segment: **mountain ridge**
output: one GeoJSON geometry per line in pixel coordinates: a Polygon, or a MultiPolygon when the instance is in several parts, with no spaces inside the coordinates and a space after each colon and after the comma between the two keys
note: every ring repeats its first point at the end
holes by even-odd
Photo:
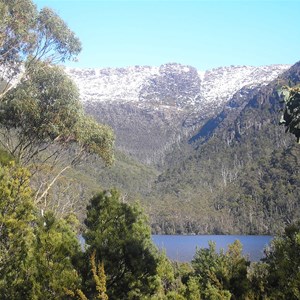
{"type": "Polygon", "coordinates": [[[82,101],[86,111],[95,117],[99,122],[108,124],[115,130],[117,138],[116,147],[142,162],[149,164],[161,164],[167,151],[182,139],[186,139],[206,121],[220,113],[224,106],[238,90],[247,85],[265,85],[287,69],[290,65],[277,65],[258,67],[236,66],[216,68],[208,71],[202,72],[191,66],[169,63],[159,67],[139,66],[124,68],[90,69],[65,69],[79,87],[82,101]]]}

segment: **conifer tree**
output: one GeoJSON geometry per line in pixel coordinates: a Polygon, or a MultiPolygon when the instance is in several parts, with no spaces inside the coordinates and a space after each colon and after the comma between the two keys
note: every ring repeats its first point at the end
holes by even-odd
{"type": "Polygon", "coordinates": [[[6,166],[0,166],[0,299],[22,299],[26,300],[39,299],[66,299],[65,288],[76,290],[80,287],[80,278],[73,265],[73,258],[78,255],[80,249],[76,231],[76,218],[70,215],[68,218],[58,220],[48,211],[44,216],[40,216],[38,211],[34,205],[32,191],[29,185],[30,174],[27,169],[17,166],[14,162],[6,166]]]}
{"type": "Polygon", "coordinates": [[[101,192],[93,197],[87,207],[87,216],[85,222],[87,228],[83,235],[88,246],[86,253],[88,258],[96,249],[96,259],[103,262],[106,268],[107,284],[107,293],[110,299],[129,299],[144,295],[151,295],[154,291],[156,287],[150,282],[155,281],[157,262],[157,254],[152,242],[150,228],[146,221],[145,216],[138,205],[132,206],[126,203],[120,202],[120,193],[115,190],[101,192]]]}

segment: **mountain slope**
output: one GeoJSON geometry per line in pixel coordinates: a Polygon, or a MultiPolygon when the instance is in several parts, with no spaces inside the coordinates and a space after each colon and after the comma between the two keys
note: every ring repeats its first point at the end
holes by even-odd
{"type": "MultiPolygon", "coordinates": [[[[300,64],[291,67],[279,65],[255,68],[251,67],[230,67],[201,72],[192,67],[175,64],[168,64],[159,68],[139,67],[124,69],[94,70],[67,70],[83,87],[82,98],[86,111],[102,122],[110,124],[115,130],[117,137],[117,149],[123,153],[121,160],[127,160],[126,155],[132,156],[129,164],[117,163],[115,172],[95,170],[92,177],[101,174],[105,186],[120,186],[124,192],[142,197],[142,202],[151,219],[153,231],[159,233],[233,233],[240,234],[253,233],[260,234],[273,233],[298,217],[300,209],[298,197],[300,184],[299,169],[291,167],[298,162],[299,150],[293,143],[293,138],[283,133],[284,129],[278,126],[280,100],[277,93],[277,88],[286,83],[299,84],[300,64]],[[135,173],[130,170],[134,165],[138,166],[135,173]],[[131,183],[126,183],[126,178],[134,178],[131,183]],[[137,165],[134,160],[140,161],[137,165]],[[142,164],[148,165],[145,169],[142,164]]],[[[89,172],[89,166],[84,172],[89,172]]]]}
{"type": "Polygon", "coordinates": [[[260,67],[236,66],[219,68],[203,72],[197,70],[193,67],[173,63],[163,65],[159,67],[139,66],[116,69],[65,69],[74,80],[80,88],[82,101],[87,112],[95,117],[98,121],[110,124],[115,131],[117,137],[116,144],[117,148],[144,163],[151,164],[162,164],[166,154],[173,146],[186,139],[208,119],[215,116],[239,89],[245,86],[265,85],[276,77],[290,66],[284,65],[277,65],[260,67]]]}
{"type": "Polygon", "coordinates": [[[233,98],[219,115],[205,124],[190,140],[195,148],[194,152],[160,175],[156,184],[156,198],[161,200],[157,205],[168,202],[171,207],[181,207],[168,216],[167,223],[163,207],[151,212],[153,227],[157,232],[162,231],[173,233],[179,232],[210,233],[261,234],[275,233],[287,224],[298,219],[300,212],[300,176],[299,163],[300,151],[299,146],[294,144],[294,138],[284,133],[284,129],[278,126],[280,101],[277,91],[278,87],[286,83],[296,84],[300,82],[300,64],[296,64],[278,79],[263,87],[251,89],[243,89],[235,94],[233,98]]]}

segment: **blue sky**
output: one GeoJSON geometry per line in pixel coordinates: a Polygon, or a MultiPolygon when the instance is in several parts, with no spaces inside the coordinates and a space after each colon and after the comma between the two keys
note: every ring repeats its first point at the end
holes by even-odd
{"type": "Polygon", "coordinates": [[[40,7],[47,6],[53,8],[76,34],[82,42],[83,50],[79,57],[79,63],[69,63],[68,66],[85,67],[123,67],[137,65],[159,66],[164,63],[175,62],[194,66],[200,70],[206,70],[221,66],[238,65],[250,65],[255,66],[273,64],[292,64],[300,60],[300,27],[299,22],[300,0],[239,0],[224,1],[208,0],[134,0],[32,0],[40,7]]]}

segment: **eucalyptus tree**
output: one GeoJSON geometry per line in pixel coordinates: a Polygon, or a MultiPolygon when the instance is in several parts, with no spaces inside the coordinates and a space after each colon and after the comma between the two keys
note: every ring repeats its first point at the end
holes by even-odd
{"type": "Polygon", "coordinates": [[[68,169],[77,164],[85,155],[94,154],[103,159],[105,163],[110,164],[113,160],[113,150],[114,136],[112,130],[107,126],[99,124],[93,119],[85,114],[79,99],[79,93],[76,86],[59,66],[51,66],[44,62],[36,62],[29,76],[22,78],[19,84],[4,96],[0,105],[0,145],[21,165],[30,167],[31,172],[38,174],[35,181],[38,192],[35,199],[37,203],[46,197],[49,190],[60,176],[68,169]],[[50,178],[40,175],[46,172],[52,174],[50,178]]]}
{"type": "MultiPolygon", "coordinates": [[[[4,100],[0,105],[0,123],[2,127],[1,138],[0,142],[7,152],[15,157],[20,164],[27,164],[36,156],[41,152],[47,149],[51,144],[64,145],[75,143],[79,145],[80,154],[84,152],[97,154],[107,163],[112,162],[112,157],[113,135],[109,127],[99,124],[90,117],[85,115],[81,104],[79,100],[79,92],[75,85],[62,69],[56,66],[50,66],[43,62],[38,62],[28,79],[23,78],[18,86],[5,95],[4,100]]],[[[79,157],[76,156],[72,163],[79,157]]]]}
{"type": "Polygon", "coordinates": [[[0,0],[0,11],[1,15],[0,26],[0,71],[1,91],[0,100],[5,93],[17,83],[20,77],[25,77],[32,69],[37,61],[44,61],[51,64],[63,62],[67,60],[75,59],[81,50],[81,44],[79,40],[66,24],[54,11],[49,8],[43,8],[40,12],[31,0],[0,0]],[[27,68],[23,69],[26,62],[27,68]]]}
{"type": "Polygon", "coordinates": [[[30,167],[31,173],[40,175],[35,177],[36,199],[37,204],[46,198],[50,189],[64,172],[76,164],[87,154],[96,154],[108,164],[112,162],[113,158],[112,150],[114,141],[114,137],[110,128],[99,124],[91,118],[85,115],[79,99],[78,89],[64,71],[55,64],[76,58],[81,49],[80,41],[59,16],[49,8],[43,8],[39,12],[31,0],[0,0],[0,11],[2,15],[0,22],[0,77],[1,84],[0,91],[0,146],[5,150],[21,165],[30,167]],[[50,178],[44,175],[52,174],[50,178]]]}

